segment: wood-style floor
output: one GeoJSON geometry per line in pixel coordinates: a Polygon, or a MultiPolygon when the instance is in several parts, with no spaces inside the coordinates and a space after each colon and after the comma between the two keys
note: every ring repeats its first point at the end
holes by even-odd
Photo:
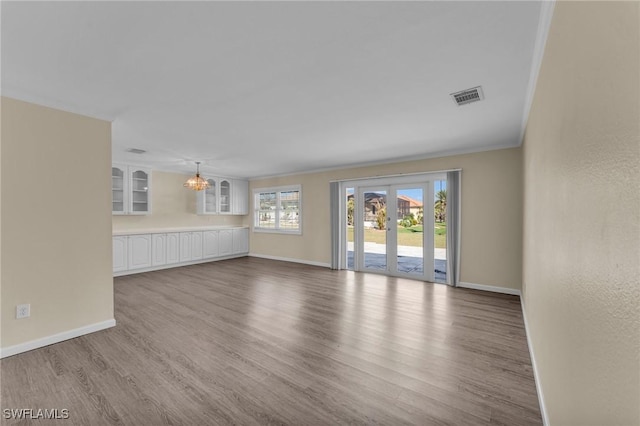
{"type": "MultiPolygon", "coordinates": [[[[541,419],[525,334],[519,298],[416,281],[252,258],[243,258],[115,278],[116,327],[1,360],[2,408],[69,409],[69,419],[54,424],[97,425],[144,425],[286,424],[295,425],[358,424],[481,425],[485,424],[540,425],[541,419]]],[[[40,419],[19,424],[48,424],[40,419]]]]}

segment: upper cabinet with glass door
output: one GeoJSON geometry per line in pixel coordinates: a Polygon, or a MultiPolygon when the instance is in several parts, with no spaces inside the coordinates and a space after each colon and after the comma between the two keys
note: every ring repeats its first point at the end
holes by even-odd
{"type": "Polygon", "coordinates": [[[248,181],[224,178],[207,178],[211,188],[197,192],[197,211],[199,215],[216,214],[221,214],[244,215],[248,214],[248,181]]]}
{"type": "Polygon", "coordinates": [[[226,179],[220,180],[220,198],[219,213],[224,214],[231,214],[231,181],[226,179]]]}
{"type": "Polygon", "coordinates": [[[216,179],[212,178],[206,179],[210,186],[208,189],[201,191],[197,193],[197,204],[198,214],[217,214],[218,210],[218,183],[216,179]]]}
{"type": "Polygon", "coordinates": [[[126,197],[128,189],[127,166],[113,165],[112,166],[112,215],[125,214],[127,208],[127,197],[126,197]]]}
{"type": "Polygon", "coordinates": [[[136,215],[145,215],[151,213],[151,170],[135,166],[118,165],[114,164],[112,167],[112,213],[115,215],[127,214],[136,215]]]}
{"type": "Polygon", "coordinates": [[[138,215],[143,215],[151,213],[150,192],[150,170],[143,168],[129,166],[130,188],[130,201],[129,214],[138,215]]]}

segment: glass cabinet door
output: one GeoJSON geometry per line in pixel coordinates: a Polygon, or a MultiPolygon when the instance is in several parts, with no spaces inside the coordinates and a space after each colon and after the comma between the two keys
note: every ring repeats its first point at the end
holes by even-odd
{"type": "Polygon", "coordinates": [[[204,202],[204,213],[217,213],[217,190],[216,181],[213,179],[207,179],[207,181],[211,186],[205,190],[204,197],[205,201],[204,202]]]}
{"type": "Polygon", "coordinates": [[[231,213],[231,186],[229,180],[222,180],[220,183],[220,213],[231,213]]]}
{"type": "Polygon", "coordinates": [[[144,214],[149,212],[149,173],[142,170],[132,170],[131,177],[131,203],[130,214],[144,214]]]}
{"type": "Polygon", "coordinates": [[[125,169],[117,167],[112,167],[112,214],[123,214],[125,211],[125,196],[126,192],[125,185],[125,169]]]}

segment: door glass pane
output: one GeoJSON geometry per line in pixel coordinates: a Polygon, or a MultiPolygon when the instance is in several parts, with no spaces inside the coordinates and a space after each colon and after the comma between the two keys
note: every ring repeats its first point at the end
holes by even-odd
{"type": "Polygon", "coordinates": [[[423,188],[414,188],[398,189],[396,206],[397,210],[397,271],[403,273],[407,273],[423,275],[424,271],[424,242],[423,221],[424,193],[423,188]]]}
{"type": "Polygon", "coordinates": [[[360,203],[363,208],[362,215],[364,235],[364,269],[383,270],[387,269],[386,249],[387,235],[387,190],[377,190],[375,191],[368,191],[363,193],[363,198],[360,203]]]}
{"type": "Polygon", "coordinates": [[[118,168],[114,167],[112,169],[112,212],[124,212],[124,171],[118,168]]]}
{"type": "Polygon", "coordinates": [[[230,204],[230,181],[222,180],[220,187],[220,212],[227,213],[231,211],[230,204]]]}
{"type": "Polygon", "coordinates": [[[205,190],[205,212],[216,212],[216,193],[217,189],[215,180],[211,179],[207,179],[208,184],[209,183],[210,187],[205,190]]]}
{"type": "Polygon", "coordinates": [[[346,216],[347,254],[347,269],[354,270],[354,219],[355,207],[354,188],[346,188],[346,204],[347,212],[346,216]]]}
{"type": "Polygon", "coordinates": [[[441,282],[446,282],[446,236],[447,232],[446,215],[446,197],[447,193],[446,186],[446,180],[438,180],[434,182],[434,225],[434,264],[435,280],[441,282]]]}

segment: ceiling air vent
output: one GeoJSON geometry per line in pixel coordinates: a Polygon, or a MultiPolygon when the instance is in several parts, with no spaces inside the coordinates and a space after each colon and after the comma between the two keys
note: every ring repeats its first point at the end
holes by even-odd
{"type": "Polygon", "coordinates": [[[137,154],[142,154],[147,152],[146,150],[134,148],[130,148],[132,149],[128,149],[127,152],[137,154]]]}
{"type": "Polygon", "coordinates": [[[483,92],[481,86],[480,86],[450,94],[456,103],[459,106],[482,100],[484,99],[483,92]]]}

